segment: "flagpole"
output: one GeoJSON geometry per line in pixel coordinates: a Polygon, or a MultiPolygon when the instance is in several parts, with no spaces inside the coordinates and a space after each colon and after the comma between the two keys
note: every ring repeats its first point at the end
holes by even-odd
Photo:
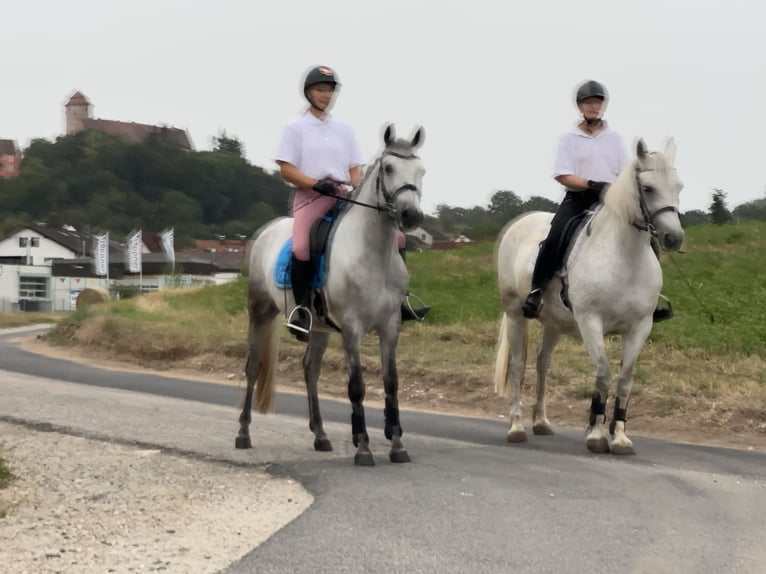
{"type": "Polygon", "coordinates": [[[142,231],[143,230],[139,229],[138,255],[139,259],[139,295],[143,294],[142,279],[143,258],[142,255],[143,244],[142,235],[142,231]]]}
{"type": "Polygon", "coordinates": [[[105,235],[105,250],[106,272],[106,288],[111,298],[109,280],[109,232],[107,231],[105,235]]]}

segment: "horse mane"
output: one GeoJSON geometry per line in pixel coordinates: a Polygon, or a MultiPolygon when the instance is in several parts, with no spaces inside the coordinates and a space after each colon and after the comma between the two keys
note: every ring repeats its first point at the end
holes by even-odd
{"type": "MultiPolygon", "coordinates": [[[[635,184],[636,171],[638,167],[638,159],[634,158],[621,172],[616,180],[609,187],[603,201],[604,205],[624,222],[630,224],[642,218],[642,214],[639,199],[639,191],[635,184]]],[[[664,156],[658,152],[650,152],[644,162],[650,164],[652,170],[663,172],[670,168],[664,156]]]]}
{"type": "Polygon", "coordinates": [[[637,190],[634,185],[634,181],[637,164],[638,159],[633,159],[620,173],[617,178],[609,187],[603,199],[604,206],[617,216],[622,221],[629,224],[642,214],[641,213],[637,190]]]}

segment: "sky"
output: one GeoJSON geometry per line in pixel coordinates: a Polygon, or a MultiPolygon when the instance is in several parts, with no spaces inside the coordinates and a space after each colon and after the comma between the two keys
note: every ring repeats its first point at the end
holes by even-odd
{"type": "Polygon", "coordinates": [[[32,0],[5,4],[0,12],[4,50],[0,107],[0,139],[14,139],[24,148],[32,138],[54,139],[64,131],[64,105],[73,92],[80,89],[93,103],[95,117],[186,128],[197,150],[212,149],[212,138],[222,131],[243,141],[249,162],[273,172],[273,158],[285,121],[303,111],[302,76],[313,64],[334,67],[343,85],[332,114],[353,126],[364,156],[372,161],[381,150],[383,126],[392,121],[399,136],[408,136],[416,126],[424,126],[426,137],[421,153],[426,170],[422,204],[428,214],[441,204],[457,207],[487,206],[496,191],[511,190],[523,199],[539,195],[558,202],[564,194],[551,175],[557,138],[577,122],[578,114],[572,98],[577,84],[588,78],[602,82],[612,95],[605,118],[623,137],[632,155],[638,137],[660,152],[668,136],[674,137],[678,148],[676,166],[682,182],[681,211],[708,210],[714,188],[724,189],[730,208],[765,196],[766,55],[766,3],[749,0],[537,0],[424,1],[282,0],[32,0]]]}

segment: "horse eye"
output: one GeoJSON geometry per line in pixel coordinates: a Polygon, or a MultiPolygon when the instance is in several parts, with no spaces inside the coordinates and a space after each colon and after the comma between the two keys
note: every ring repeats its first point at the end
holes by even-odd
{"type": "Polygon", "coordinates": [[[394,170],[393,166],[391,164],[387,164],[384,166],[384,170],[386,174],[391,174],[394,170]]]}
{"type": "Polygon", "coordinates": [[[648,193],[650,194],[654,192],[655,190],[655,188],[651,186],[645,185],[644,185],[642,190],[644,193],[648,193]]]}

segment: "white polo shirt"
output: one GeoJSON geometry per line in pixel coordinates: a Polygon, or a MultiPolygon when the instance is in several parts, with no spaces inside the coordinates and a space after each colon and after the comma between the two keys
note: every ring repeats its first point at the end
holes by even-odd
{"type": "Polygon", "coordinates": [[[322,121],[308,111],[302,115],[292,119],[285,125],[275,160],[290,163],[305,175],[318,180],[328,178],[340,183],[348,183],[350,167],[363,165],[363,158],[353,131],[349,125],[328,115],[322,121]]]}
{"type": "Polygon", "coordinates": [[[627,150],[621,137],[618,133],[606,126],[592,137],[576,126],[560,137],[554,168],[554,178],[564,175],[573,175],[588,180],[613,182],[624,167],[629,161],[627,150]]]}

